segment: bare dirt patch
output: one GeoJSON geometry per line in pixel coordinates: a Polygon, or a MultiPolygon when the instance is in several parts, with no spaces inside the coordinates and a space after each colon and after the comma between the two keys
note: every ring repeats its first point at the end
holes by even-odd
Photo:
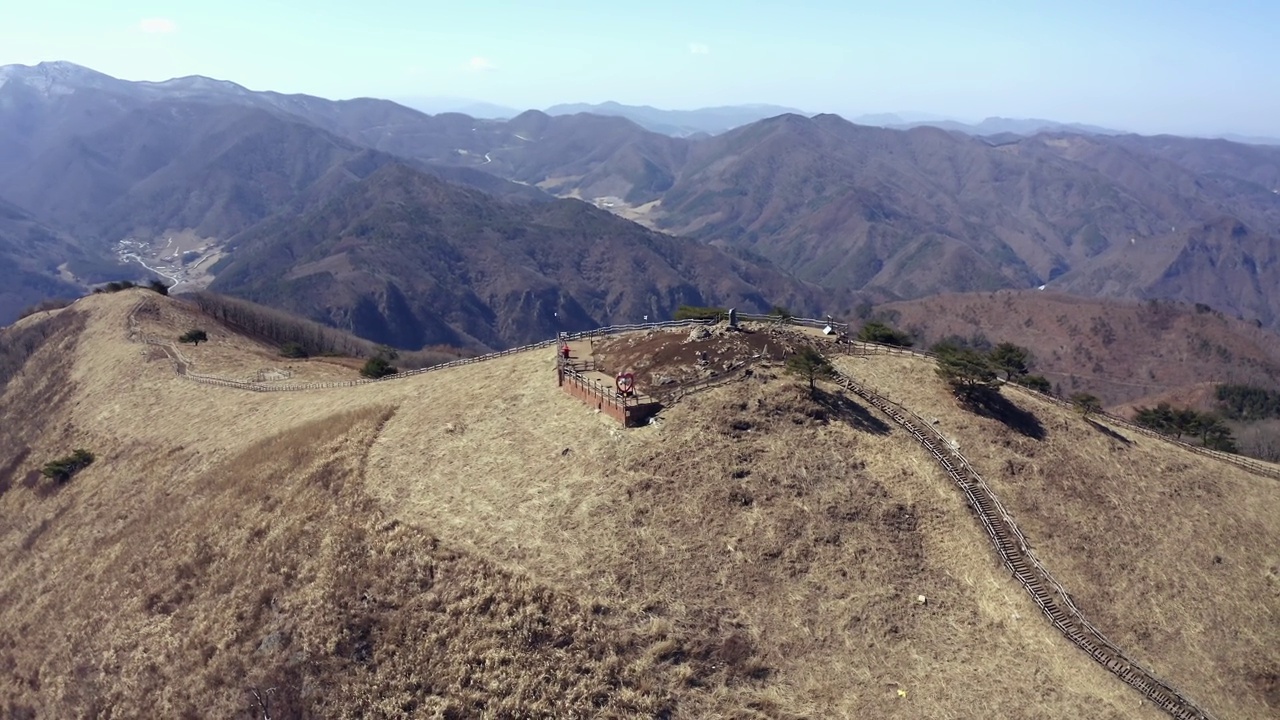
{"type": "Polygon", "coordinates": [[[823,341],[815,337],[812,342],[791,332],[776,333],[759,326],[732,330],[724,323],[712,326],[695,326],[691,329],[659,330],[595,339],[585,351],[605,373],[635,372],[637,385],[649,393],[662,394],[664,388],[732,373],[763,363],[781,363],[800,346],[806,344],[818,344],[823,341]]]}
{"type": "MultiPolygon", "coordinates": [[[[661,218],[661,199],[637,205],[632,205],[621,198],[614,196],[595,197],[592,202],[596,207],[606,210],[618,216],[632,221],[654,230],[658,230],[658,223],[661,218]]],[[[580,191],[574,191],[580,196],[580,191]]]]}

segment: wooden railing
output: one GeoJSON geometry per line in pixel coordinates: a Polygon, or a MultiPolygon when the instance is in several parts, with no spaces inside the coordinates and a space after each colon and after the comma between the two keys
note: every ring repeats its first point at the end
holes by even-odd
{"type": "Polygon", "coordinates": [[[745,313],[737,313],[737,320],[744,322],[753,322],[768,323],[783,326],[789,325],[821,329],[830,326],[834,332],[841,333],[848,332],[848,324],[836,321],[834,319],[826,320],[775,315],[765,315],[745,313]]]}
{"type": "MultiPolygon", "coordinates": [[[[131,311],[128,317],[128,336],[131,341],[153,345],[164,349],[171,359],[176,374],[188,380],[219,387],[225,387],[257,392],[290,392],[352,387],[401,379],[435,371],[464,366],[557,345],[560,339],[551,339],[469,358],[460,359],[424,368],[399,372],[383,378],[289,383],[276,382],[265,384],[199,374],[189,370],[190,362],[172,340],[143,333],[138,328],[136,314],[146,301],[141,301],[131,311]]],[[[568,334],[563,339],[576,340],[591,337],[652,329],[676,328],[697,325],[712,325],[715,321],[691,320],[673,321],[613,326],[568,334]]]]}
{"type": "Polygon", "coordinates": [[[622,410],[628,407],[634,407],[645,403],[642,395],[632,395],[624,396],[620,394],[615,386],[611,384],[607,384],[566,368],[564,375],[564,384],[574,386],[597,398],[606,404],[622,410]]]}

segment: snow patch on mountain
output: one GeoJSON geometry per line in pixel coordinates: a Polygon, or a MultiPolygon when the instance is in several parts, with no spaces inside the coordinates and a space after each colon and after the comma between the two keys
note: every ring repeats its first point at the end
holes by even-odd
{"type": "Polygon", "coordinates": [[[15,65],[0,66],[0,88],[11,82],[22,84],[46,96],[68,95],[83,87],[104,88],[121,81],[106,75],[73,63],[63,61],[41,62],[35,66],[15,65]]]}
{"type": "Polygon", "coordinates": [[[68,95],[79,89],[89,88],[124,93],[137,93],[144,97],[238,96],[245,97],[252,95],[250,91],[236,83],[199,76],[191,76],[167,80],[161,82],[121,80],[66,61],[52,61],[30,66],[17,64],[0,66],[0,89],[10,82],[23,84],[46,97],[68,95]]]}

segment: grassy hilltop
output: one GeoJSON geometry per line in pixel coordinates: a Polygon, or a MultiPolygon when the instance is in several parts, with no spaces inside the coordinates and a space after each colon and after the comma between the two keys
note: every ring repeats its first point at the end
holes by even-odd
{"type": "MultiPolygon", "coordinates": [[[[255,393],[181,380],[163,350],[127,340],[131,312],[141,332],[172,338],[202,326],[210,340],[180,350],[196,372],[240,379],[281,367],[296,381],[356,378],[356,369],[331,359],[283,360],[274,349],[217,325],[186,304],[140,290],[88,297],[67,308],[26,318],[0,336],[21,365],[0,379],[0,717],[261,717],[266,702],[273,717],[1160,718],[1163,714],[1058,634],[1002,566],[962,496],[928,454],[878,413],[826,387],[816,400],[778,365],[758,366],[745,379],[684,398],[647,427],[626,431],[555,387],[551,351],[537,351],[366,386],[298,392],[255,393]],[[40,467],[79,448],[95,460],[62,484],[40,475],[40,467]]],[[[959,409],[927,360],[879,356],[836,359],[840,368],[938,424],[1000,495],[1038,552],[1102,633],[1221,718],[1268,718],[1280,708],[1280,485],[1154,438],[1105,432],[1078,415],[1008,388],[1005,395],[1043,427],[1041,439],[959,409]]]]}

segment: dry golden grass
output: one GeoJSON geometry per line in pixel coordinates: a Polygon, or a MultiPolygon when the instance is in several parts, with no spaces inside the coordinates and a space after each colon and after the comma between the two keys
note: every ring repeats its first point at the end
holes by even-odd
{"type": "Polygon", "coordinates": [[[815,419],[822,409],[782,378],[709,390],[666,412],[661,426],[625,432],[537,378],[549,374],[550,359],[535,354],[467,368],[435,386],[429,402],[406,403],[380,435],[370,456],[370,483],[392,513],[571,594],[595,597],[618,608],[619,622],[639,627],[655,623],[675,628],[693,642],[679,654],[725,690],[681,699],[682,717],[731,717],[742,700],[774,714],[816,717],[1156,717],[1136,695],[1055,634],[1015,583],[995,565],[992,552],[947,479],[910,440],[857,411],[815,419]]]}
{"type": "MultiPolygon", "coordinates": [[[[18,323],[0,332],[0,386],[0,397],[8,396],[11,400],[0,414],[0,497],[28,478],[22,467],[30,453],[29,446],[47,433],[57,420],[56,413],[75,393],[76,385],[70,381],[69,364],[63,359],[74,354],[87,320],[87,314],[73,309],[61,309],[37,323],[18,323]],[[33,410],[26,412],[16,412],[19,407],[33,410]]],[[[0,524],[9,521],[0,513],[0,524]]]]}
{"type": "Polygon", "coordinates": [[[1016,405],[1036,415],[1047,436],[1039,441],[960,408],[935,376],[932,363],[911,358],[882,356],[869,360],[846,358],[837,361],[843,369],[932,420],[951,438],[1002,499],[1041,557],[1092,622],[1127,652],[1222,718],[1275,717],[1280,709],[1280,488],[1276,481],[1127,430],[1092,422],[1012,387],[1003,391],[1016,405]]]}
{"type": "MultiPolygon", "coordinates": [[[[250,717],[253,688],[276,687],[273,717],[1101,717],[1161,717],[1132,691],[1057,635],[1006,573],[951,483],[906,436],[835,395],[818,402],[772,371],[758,369],[752,380],[689,397],[653,426],[626,432],[555,387],[551,351],[530,353],[377,385],[301,393],[249,393],[184,382],[143,346],[124,342],[125,318],[144,293],[125,292],[78,302],[85,329],[59,336],[33,359],[51,371],[17,376],[0,397],[6,428],[25,417],[23,435],[0,433],[0,473],[17,479],[0,500],[0,716],[75,717],[110,708],[116,717],[250,717]],[[75,447],[92,449],[99,460],[59,490],[22,482],[42,463],[75,447]]],[[[1261,547],[1276,535],[1255,516],[1244,544],[1221,550],[1208,586],[1124,571],[1120,554],[1084,553],[1110,499],[1040,479],[1039,504],[1030,505],[986,466],[1021,453],[1019,441],[996,434],[988,457],[961,442],[1007,501],[1047,561],[1105,631],[1224,717],[1259,716],[1255,692],[1226,703],[1231,663],[1274,658],[1275,592],[1261,547]],[[1190,659],[1170,657],[1193,646],[1166,638],[1153,619],[1201,617],[1202,591],[1229,613],[1190,659]],[[1252,578],[1237,570],[1247,557],[1264,558],[1252,578]]],[[[190,352],[198,370],[241,377],[260,368],[262,350],[230,336],[190,352]]],[[[1170,519],[1126,511],[1128,540],[1166,555],[1197,540],[1159,538],[1170,519]]],[[[187,328],[175,302],[158,297],[157,334],[187,328]]],[[[1165,463],[1217,468],[1211,461],[1163,447],[1150,450],[1165,463]]],[[[1051,430],[1039,453],[1059,464],[1074,462],[1051,430]]],[[[1211,498],[1177,521],[1223,536],[1203,515],[1211,498]]],[[[857,367],[897,377],[900,360],[878,358],[857,367]]],[[[939,390],[929,377],[905,382],[904,394],[939,390]]],[[[1255,486],[1258,516],[1274,506],[1274,492],[1255,486]]],[[[1224,469],[1225,499],[1249,482],[1224,469]]]]}
{"type": "MultiPolygon", "coordinates": [[[[20,457],[6,444],[0,466],[23,477],[63,446],[93,447],[99,460],[64,487],[16,485],[0,496],[0,716],[253,717],[250,689],[274,687],[273,717],[652,717],[664,713],[682,676],[651,663],[662,633],[618,634],[601,617],[609,612],[459,551],[422,531],[388,520],[363,489],[367,449],[393,410],[375,401],[345,412],[332,396],[314,408],[299,408],[286,397],[212,392],[141,363],[98,362],[120,342],[127,302],[94,300],[93,319],[75,350],[62,343],[42,350],[41,361],[78,351],[75,367],[83,384],[106,387],[45,405],[54,420],[20,457]],[[279,431],[242,431],[231,416],[260,416],[279,431]],[[210,403],[199,405],[181,391],[200,388],[210,403]],[[115,323],[116,338],[98,337],[102,322],[115,323]],[[143,407],[156,408],[166,419],[147,417],[143,407]]],[[[15,382],[1,400],[6,412],[46,396],[40,383],[15,382]]]]}
{"type": "Polygon", "coordinates": [[[108,488],[90,472],[40,504],[49,515],[8,557],[6,576],[23,582],[6,607],[0,649],[12,676],[4,692],[10,715],[38,707],[50,718],[109,712],[118,717],[243,717],[253,708],[252,689],[275,688],[272,717],[525,717],[652,716],[669,704],[662,673],[644,673],[644,638],[611,635],[581,602],[447,548],[426,533],[387,520],[359,488],[363,453],[390,411],[370,408],[307,424],[258,442],[203,474],[108,488]]]}

